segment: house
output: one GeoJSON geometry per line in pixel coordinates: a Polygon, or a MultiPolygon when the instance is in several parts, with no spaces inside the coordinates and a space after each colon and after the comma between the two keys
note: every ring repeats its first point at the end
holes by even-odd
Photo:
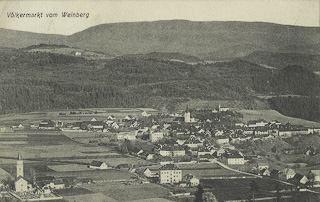
{"type": "Polygon", "coordinates": [[[257,164],[257,169],[260,170],[269,169],[269,164],[264,162],[260,162],[258,163],[257,164]]]}
{"type": "Polygon", "coordinates": [[[154,131],[152,133],[151,131],[149,138],[151,141],[152,142],[156,142],[162,139],[163,139],[164,135],[163,132],[157,131],[158,132],[154,131]]]}
{"type": "Polygon", "coordinates": [[[313,183],[313,187],[320,187],[320,170],[313,170],[309,171],[308,177],[311,182],[313,183]]]}
{"type": "Polygon", "coordinates": [[[108,169],[108,165],[104,162],[98,161],[93,160],[89,166],[88,166],[89,168],[103,170],[108,169]]]}
{"type": "Polygon", "coordinates": [[[231,153],[227,152],[222,155],[223,160],[229,165],[244,165],[244,157],[240,154],[237,152],[233,152],[231,153]]]}
{"type": "Polygon", "coordinates": [[[228,137],[222,137],[217,139],[216,138],[216,143],[220,145],[225,144],[229,144],[230,140],[230,138],[228,137]]]}
{"type": "Polygon", "coordinates": [[[111,121],[116,119],[116,117],[112,115],[109,115],[107,118],[107,120],[111,120],[111,121]]]}
{"type": "Polygon", "coordinates": [[[159,177],[159,169],[150,168],[146,168],[144,171],[144,175],[147,177],[151,177],[149,178],[155,177],[159,177]]]}
{"type": "Polygon", "coordinates": [[[184,142],[184,145],[188,146],[190,148],[197,148],[203,146],[203,143],[200,141],[196,139],[194,140],[188,140],[184,142]]]}
{"type": "Polygon", "coordinates": [[[257,120],[249,121],[248,120],[247,125],[249,128],[264,127],[268,125],[268,121],[267,123],[265,120],[259,119],[261,120],[257,120]]]}
{"type": "Polygon", "coordinates": [[[164,146],[164,147],[160,149],[160,155],[163,156],[176,157],[181,156],[185,156],[185,151],[182,147],[176,146],[164,146]]]}
{"type": "Polygon", "coordinates": [[[295,175],[296,174],[294,170],[290,168],[287,168],[283,170],[282,173],[281,178],[284,179],[288,180],[289,179],[293,178],[295,175]]]}
{"type": "Polygon", "coordinates": [[[187,184],[187,186],[194,187],[198,186],[200,182],[200,180],[193,175],[191,174],[186,174],[183,178],[183,182],[184,180],[187,184]]]}
{"type": "Polygon", "coordinates": [[[266,168],[265,169],[259,170],[259,175],[265,176],[269,176],[270,177],[271,176],[271,172],[266,168]]]}
{"type": "Polygon", "coordinates": [[[51,189],[57,189],[55,190],[60,189],[65,189],[66,187],[64,182],[60,179],[61,180],[54,180],[50,182],[50,183],[45,186],[45,187],[49,187],[51,189]]]}
{"type": "Polygon", "coordinates": [[[152,115],[150,114],[149,114],[145,111],[143,111],[141,115],[144,117],[148,117],[152,115]]]}
{"type": "Polygon", "coordinates": [[[176,165],[172,164],[168,164],[163,166],[159,169],[160,171],[160,183],[163,184],[172,183],[170,184],[176,183],[180,183],[178,182],[182,181],[182,170],[176,165]]]}
{"type": "Polygon", "coordinates": [[[128,115],[126,116],[125,116],[123,120],[124,122],[136,120],[134,119],[136,118],[131,115],[128,115]]]}
{"type": "Polygon", "coordinates": [[[99,121],[95,120],[96,121],[83,121],[81,124],[81,128],[85,130],[101,130],[101,132],[104,128],[104,123],[103,121],[99,121]]]}
{"type": "Polygon", "coordinates": [[[293,183],[298,185],[299,184],[306,184],[309,180],[306,176],[296,173],[293,178],[290,178],[289,181],[293,183]]]}
{"type": "Polygon", "coordinates": [[[55,124],[56,126],[55,122],[54,122],[51,120],[45,120],[41,121],[39,125],[39,129],[55,129],[55,124]]]}

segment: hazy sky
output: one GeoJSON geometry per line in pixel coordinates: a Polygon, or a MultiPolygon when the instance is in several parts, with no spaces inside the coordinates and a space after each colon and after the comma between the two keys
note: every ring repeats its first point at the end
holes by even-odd
{"type": "Polygon", "coordinates": [[[186,0],[182,1],[174,0],[133,0],[129,1],[115,0],[109,0],[105,1],[101,0],[90,1],[82,0],[65,1],[59,0],[28,0],[20,1],[16,0],[10,1],[0,1],[0,27],[17,30],[56,34],[63,34],[68,35],[98,24],[119,22],[151,21],[160,20],[183,19],[195,21],[260,21],[303,26],[319,26],[319,0],[196,0],[186,0]],[[28,13],[35,13],[39,12],[43,13],[42,18],[34,17],[14,18],[8,17],[9,12],[28,13]],[[77,17],[62,18],[62,12],[89,13],[89,17],[75,18],[77,17]],[[53,18],[46,17],[46,13],[57,13],[59,17],[53,18]]]}

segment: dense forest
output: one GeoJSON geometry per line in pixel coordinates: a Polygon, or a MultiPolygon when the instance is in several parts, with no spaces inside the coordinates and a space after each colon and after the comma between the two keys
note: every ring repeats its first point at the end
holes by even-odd
{"type": "Polygon", "coordinates": [[[287,116],[295,117],[304,119],[314,121],[320,122],[320,99],[319,97],[309,96],[290,96],[286,97],[282,96],[280,97],[275,97],[270,99],[271,107],[283,114],[287,116]]]}
{"type": "Polygon", "coordinates": [[[164,59],[164,55],[151,54],[145,57],[132,55],[119,57],[107,60],[90,60],[79,57],[41,52],[31,52],[19,49],[0,49],[0,113],[23,112],[48,109],[80,108],[97,107],[148,107],[173,109],[176,104],[194,98],[199,98],[205,100],[238,100],[249,103],[246,108],[250,108],[250,103],[254,101],[256,93],[263,94],[273,93],[310,94],[319,93],[319,85],[311,86],[316,82],[320,79],[307,69],[300,67],[289,67],[277,72],[243,60],[235,60],[228,62],[219,62],[212,64],[206,64],[200,63],[191,65],[183,62],[173,61],[164,59]],[[301,70],[296,74],[297,69],[301,70]]]}

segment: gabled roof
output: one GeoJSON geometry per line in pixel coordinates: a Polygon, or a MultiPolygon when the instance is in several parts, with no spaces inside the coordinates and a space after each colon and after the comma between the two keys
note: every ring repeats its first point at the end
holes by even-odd
{"type": "Polygon", "coordinates": [[[14,181],[16,182],[20,180],[21,179],[22,179],[28,182],[29,184],[29,180],[28,180],[25,178],[21,176],[17,177],[18,178],[14,181]]]}
{"type": "Polygon", "coordinates": [[[105,162],[97,161],[93,160],[90,165],[92,166],[99,167],[105,162]]]}

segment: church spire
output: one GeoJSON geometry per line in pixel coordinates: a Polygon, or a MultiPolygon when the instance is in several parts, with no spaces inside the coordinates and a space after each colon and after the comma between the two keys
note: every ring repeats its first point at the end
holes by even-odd
{"type": "Polygon", "coordinates": [[[19,152],[18,155],[18,160],[22,160],[22,156],[19,152]]]}

